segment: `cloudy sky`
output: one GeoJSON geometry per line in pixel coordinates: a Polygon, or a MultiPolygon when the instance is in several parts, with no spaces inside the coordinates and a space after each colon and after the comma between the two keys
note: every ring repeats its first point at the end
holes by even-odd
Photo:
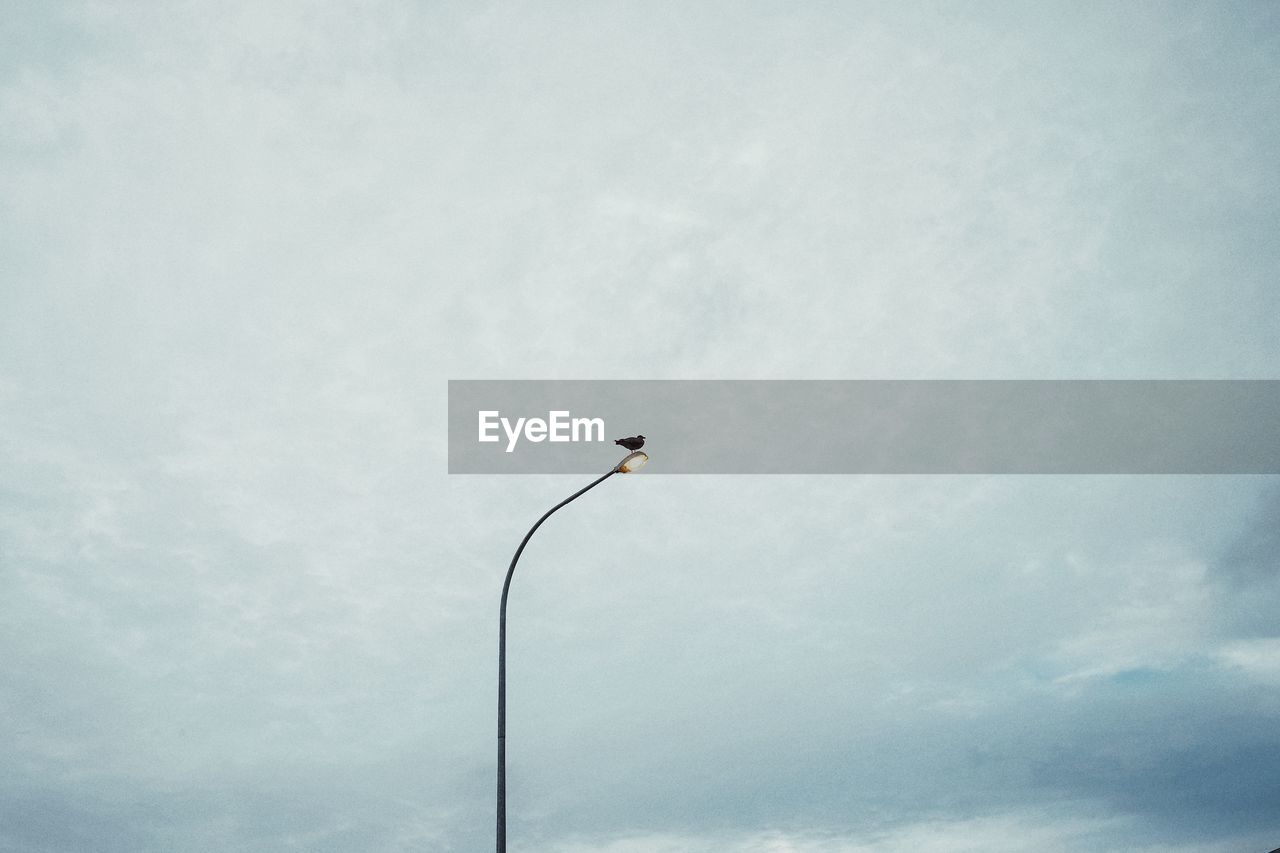
{"type": "MultiPolygon", "coordinates": [[[[1272,3],[815,3],[63,2],[13,0],[0,19],[0,851],[482,851],[493,843],[496,605],[509,554],[538,514],[585,483],[578,476],[447,476],[444,397],[448,378],[1274,378],[1279,360],[1280,14],[1272,3]]],[[[1280,486],[1274,477],[664,477],[658,438],[645,474],[611,480],[546,524],[526,552],[512,593],[508,770],[511,849],[534,853],[889,853],[893,851],[1266,851],[1280,844],[1280,486]]]]}

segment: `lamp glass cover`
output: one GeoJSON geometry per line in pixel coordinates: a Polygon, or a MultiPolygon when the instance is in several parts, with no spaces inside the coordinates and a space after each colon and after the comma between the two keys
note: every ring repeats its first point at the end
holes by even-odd
{"type": "Polygon", "coordinates": [[[618,470],[622,473],[628,473],[636,471],[643,467],[648,461],[649,457],[643,451],[635,451],[627,456],[619,463],[618,470]]]}

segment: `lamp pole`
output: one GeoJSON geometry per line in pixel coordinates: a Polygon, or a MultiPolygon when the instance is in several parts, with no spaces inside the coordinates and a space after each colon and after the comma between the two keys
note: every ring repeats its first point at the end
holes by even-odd
{"type": "Polygon", "coordinates": [[[643,452],[637,451],[630,454],[605,474],[559,503],[543,514],[524,536],[512,559],[505,578],[501,599],[499,630],[498,717],[497,756],[496,853],[506,853],[505,748],[506,714],[506,664],[506,620],[508,593],[516,565],[524,549],[534,533],[546,519],[558,510],[615,474],[632,472],[643,466],[649,458],[643,452]]]}

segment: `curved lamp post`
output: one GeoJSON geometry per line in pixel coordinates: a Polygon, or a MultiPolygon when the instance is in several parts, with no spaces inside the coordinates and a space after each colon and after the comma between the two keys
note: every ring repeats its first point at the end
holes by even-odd
{"type": "Polygon", "coordinates": [[[629,454],[607,473],[554,506],[538,519],[523,538],[512,559],[503,585],[500,614],[499,644],[498,703],[497,804],[496,853],[506,853],[505,755],[506,690],[505,685],[506,618],[508,594],[515,567],[525,547],[534,533],[548,517],[597,485],[615,474],[637,472],[648,460],[648,456],[639,450],[629,454]]]}

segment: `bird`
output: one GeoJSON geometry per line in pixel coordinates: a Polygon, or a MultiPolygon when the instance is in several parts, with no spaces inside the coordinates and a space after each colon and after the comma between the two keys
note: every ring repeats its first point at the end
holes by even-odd
{"type": "Polygon", "coordinates": [[[640,450],[644,446],[645,440],[645,436],[641,435],[618,439],[614,443],[623,447],[632,452],[640,450]]]}

